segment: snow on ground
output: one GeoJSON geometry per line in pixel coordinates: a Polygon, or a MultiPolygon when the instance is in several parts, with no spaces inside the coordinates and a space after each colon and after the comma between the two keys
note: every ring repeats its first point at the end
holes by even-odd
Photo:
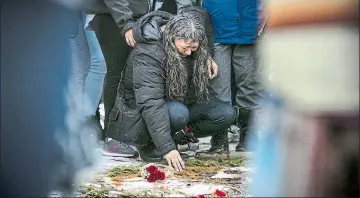
{"type": "MultiPolygon", "coordinates": [[[[210,194],[214,192],[218,189],[226,192],[229,197],[240,197],[249,196],[248,186],[251,181],[250,176],[252,171],[247,160],[239,166],[233,166],[223,167],[215,172],[209,172],[199,173],[200,176],[192,179],[184,177],[176,177],[174,173],[169,174],[165,181],[150,183],[140,176],[136,177],[130,177],[115,184],[108,172],[117,167],[139,167],[145,164],[139,158],[135,159],[131,159],[119,157],[114,157],[100,156],[96,164],[92,167],[82,171],[76,177],[76,183],[78,191],[77,196],[109,196],[113,197],[120,196],[151,197],[188,197],[201,194],[210,194]]],[[[199,150],[206,150],[210,148],[210,138],[200,138],[199,150]]],[[[100,113],[103,121],[104,114],[103,105],[100,105],[100,113]]],[[[49,196],[56,197],[61,196],[61,193],[54,192],[49,196]]],[[[196,152],[190,151],[185,152],[190,156],[194,156],[196,152]]],[[[236,143],[230,143],[230,150],[234,150],[236,143]]],[[[100,153],[100,147],[96,150],[100,153]]],[[[201,164],[198,166],[207,166],[201,164]]]]}

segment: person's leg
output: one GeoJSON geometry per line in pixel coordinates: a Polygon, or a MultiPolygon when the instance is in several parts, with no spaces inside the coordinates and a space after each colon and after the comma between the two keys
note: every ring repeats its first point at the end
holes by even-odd
{"type": "Polygon", "coordinates": [[[233,68],[235,76],[235,80],[237,91],[235,100],[237,108],[237,124],[240,129],[240,134],[239,143],[236,148],[237,151],[245,151],[245,143],[247,135],[249,122],[250,122],[252,112],[260,107],[260,100],[263,94],[263,88],[260,81],[259,70],[257,62],[258,58],[256,52],[255,45],[236,45],[233,54],[232,58],[233,68]]]}
{"type": "Polygon", "coordinates": [[[100,140],[104,140],[105,138],[104,131],[100,123],[100,116],[96,115],[98,111],[100,100],[102,95],[104,82],[106,71],[106,65],[101,48],[97,39],[94,31],[85,31],[87,41],[89,48],[91,59],[90,70],[85,80],[84,91],[84,96],[85,100],[84,103],[86,106],[85,112],[88,117],[89,124],[95,128],[96,128],[97,135],[100,140]]]}
{"type": "Polygon", "coordinates": [[[232,59],[231,59],[233,51],[233,45],[223,44],[216,43],[214,46],[214,60],[217,64],[219,68],[218,72],[218,76],[214,78],[211,82],[211,88],[216,97],[222,101],[232,104],[231,101],[231,71],[232,59]]]}
{"type": "Polygon", "coordinates": [[[78,12],[77,25],[77,35],[70,39],[70,41],[72,52],[72,68],[73,66],[72,77],[73,82],[72,86],[76,86],[76,90],[78,90],[79,98],[83,98],[84,87],[86,76],[88,75],[90,68],[90,53],[88,43],[86,39],[84,27],[83,23],[83,18],[81,12],[78,12]]]}
{"type": "Polygon", "coordinates": [[[211,142],[211,147],[210,151],[217,151],[221,148],[221,151],[225,142],[227,133],[227,129],[230,125],[234,123],[235,119],[235,111],[233,107],[229,104],[215,98],[208,103],[198,103],[194,104],[189,107],[190,116],[189,123],[189,127],[196,137],[200,137],[213,136],[211,142]]]}
{"type": "MultiPolygon", "coordinates": [[[[113,19],[110,15],[96,15],[91,23],[91,25],[95,31],[98,40],[105,59],[107,72],[105,77],[105,81],[103,93],[105,113],[105,117],[104,126],[106,133],[106,129],[108,122],[110,113],[115,103],[116,98],[117,94],[117,88],[120,81],[121,73],[125,66],[126,62],[129,52],[130,48],[122,38],[120,34],[120,31],[113,19]]],[[[130,146],[114,140],[111,137],[106,139],[103,150],[102,149],[102,154],[108,156],[116,156],[133,157],[137,156],[137,151],[130,146]]]]}
{"type": "Polygon", "coordinates": [[[89,106],[87,114],[90,115],[95,115],[102,95],[104,82],[106,71],[106,65],[104,57],[99,43],[96,37],[95,32],[91,31],[85,31],[86,38],[88,43],[91,59],[90,69],[85,81],[84,89],[84,93],[89,102],[89,106]]]}
{"type": "Polygon", "coordinates": [[[96,15],[91,23],[92,26],[95,31],[98,40],[100,45],[105,59],[107,71],[105,79],[104,90],[104,94],[105,122],[104,121],[105,130],[108,123],[109,115],[115,103],[117,92],[117,88],[120,80],[121,74],[125,66],[127,58],[130,52],[130,48],[120,34],[120,30],[117,26],[113,19],[110,15],[96,15]]]}
{"type": "MultiPolygon", "coordinates": [[[[185,128],[185,127],[188,123],[189,119],[189,111],[187,107],[181,102],[177,101],[167,101],[167,106],[168,108],[170,125],[172,134],[185,128]]],[[[148,144],[147,146],[137,147],[141,158],[143,161],[150,162],[158,162],[162,160],[164,158],[157,151],[155,146],[152,140],[150,139],[148,144]]]]}
{"type": "Polygon", "coordinates": [[[188,123],[189,121],[189,111],[187,107],[181,102],[177,101],[168,101],[167,104],[168,108],[171,131],[174,133],[178,131],[183,130],[188,123]]]}

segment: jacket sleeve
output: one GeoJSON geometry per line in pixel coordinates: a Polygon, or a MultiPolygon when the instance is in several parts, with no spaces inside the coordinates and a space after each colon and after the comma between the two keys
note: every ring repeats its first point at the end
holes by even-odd
{"type": "Polygon", "coordinates": [[[150,55],[142,53],[134,56],[133,77],[134,88],[137,106],[141,108],[142,115],[152,139],[160,154],[164,155],[170,151],[176,149],[176,145],[172,139],[167,105],[165,101],[165,81],[164,77],[165,72],[163,68],[161,68],[161,64],[150,55]]]}
{"type": "Polygon", "coordinates": [[[189,6],[193,6],[194,4],[192,0],[175,0],[177,5],[177,8],[178,12],[176,13],[180,13],[182,9],[183,9],[189,6]]]}
{"type": "Polygon", "coordinates": [[[136,21],[133,18],[133,13],[129,7],[129,3],[128,0],[104,0],[104,1],[110,12],[114,20],[120,29],[122,37],[123,36],[124,36],[127,30],[131,29],[136,21]]]}

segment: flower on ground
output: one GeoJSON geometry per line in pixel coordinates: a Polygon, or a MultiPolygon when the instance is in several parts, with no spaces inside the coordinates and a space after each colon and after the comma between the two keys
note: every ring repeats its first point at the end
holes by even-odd
{"type": "Polygon", "coordinates": [[[214,194],[220,197],[226,197],[226,193],[222,191],[217,189],[214,194]]]}
{"type": "Polygon", "coordinates": [[[165,180],[166,177],[164,172],[163,172],[159,170],[158,169],[155,165],[151,165],[145,168],[145,169],[147,173],[147,176],[146,174],[145,179],[149,182],[155,182],[157,180],[165,180]]]}
{"type": "Polygon", "coordinates": [[[157,167],[153,165],[149,165],[151,166],[146,167],[146,171],[151,174],[156,173],[154,172],[158,171],[157,167]]]}
{"type": "Polygon", "coordinates": [[[154,174],[151,174],[146,178],[148,182],[155,182],[156,180],[156,178],[154,174]]]}
{"type": "Polygon", "coordinates": [[[160,180],[164,180],[165,178],[165,173],[160,171],[156,171],[158,172],[155,172],[155,175],[156,179],[160,180]]]}

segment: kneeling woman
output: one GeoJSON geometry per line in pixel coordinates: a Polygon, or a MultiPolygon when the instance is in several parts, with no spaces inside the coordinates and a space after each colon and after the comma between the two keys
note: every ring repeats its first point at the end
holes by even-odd
{"type": "MultiPolygon", "coordinates": [[[[207,50],[207,41],[203,25],[195,18],[188,14],[180,14],[171,18],[168,22],[158,41],[138,42],[128,58],[124,75],[123,94],[124,103],[131,109],[137,109],[141,116],[142,122],[137,122],[136,126],[142,123],[146,127],[138,126],[136,130],[126,131],[120,131],[124,136],[131,135],[125,133],[138,133],[147,134],[148,138],[144,135],[135,135],[147,144],[137,145],[140,156],[144,161],[152,162],[166,159],[169,165],[180,171],[184,169],[184,163],[177,149],[177,145],[192,142],[198,142],[197,138],[209,136],[213,136],[212,141],[212,150],[222,148],[224,137],[227,133],[223,131],[235,121],[235,113],[233,107],[214,98],[210,97],[208,86],[210,81],[208,66],[209,60],[207,50]]],[[[122,120],[126,126],[126,112],[122,120]]],[[[157,23],[156,28],[162,25],[157,23]]],[[[146,27],[141,30],[147,31],[146,27]]]]}

